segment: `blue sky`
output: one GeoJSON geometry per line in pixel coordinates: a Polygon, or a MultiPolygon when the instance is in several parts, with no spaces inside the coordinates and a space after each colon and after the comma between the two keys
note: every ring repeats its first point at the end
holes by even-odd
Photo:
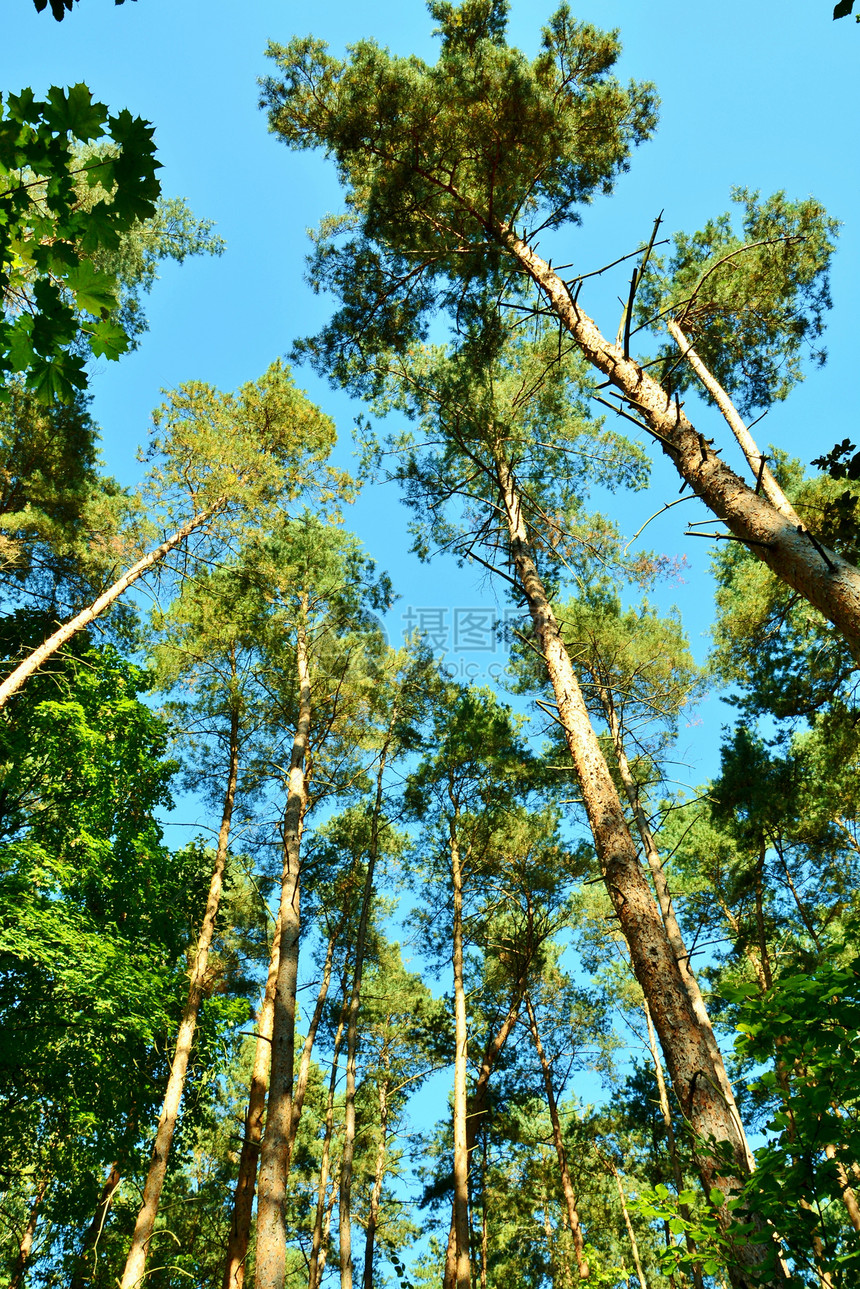
{"type": "MultiPolygon", "coordinates": [[[[268,70],[265,43],[311,32],[340,52],[350,42],[369,35],[397,51],[435,58],[432,22],[419,0],[358,5],[322,0],[311,8],[270,0],[143,0],[117,7],[107,0],[82,0],[60,25],[26,0],[6,0],[0,86],[13,90],[83,81],[114,110],[125,107],[155,123],[164,193],[186,197],[197,214],[214,219],[228,246],[224,258],[167,266],[147,305],[151,328],[137,353],[96,370],[92,383],[108,467],[127,483],[139,476],[135,453],[162,388],[195,378],[229,389],[258,375],[300,335],[310,333],[326,318],[330,302],[312,295],[303,280],[307,228],[341,204],[332,168],[320,156],[291,153],[268,132],[255,81],[268,70]]],[[[818,197],[844,225],[835,265],[828,363],[762,423],[761,435],[807,460],[859,427],[851,387],[860,278],[856,124],[860,30],[852,21],[831,22],[827,0],[725,0],[719,5],[683,4],[678,0],[581,0],[575,16],[621,30],[624,47],[621,75],[655,81],[662,100],[661,124],[654,140],[640,148],[614,196],[586,209],[583,226],[563,233],[557,252],[587,271],[637,246],[662,208],[667,229],[693,229],[726,208],[732,184],[818,197]]],[[[450,558],[423,567],[407,553],[406,515],[392,488],[369,489],[346,518],[395,581],[402,599],[393,617],[394,630],[410,606],[463,607],[493,603],[493,595],[475,570],[458,571],[450,558]]],[[[681,601],[696,652],[702,657],[711,610],[707,546],[680,536],[695,504],[676,508],[649,528],[650,544],[670,554],[686,553],[690,568],[684,586],[664,586],[659,599],[681,601]]],[[[649,493],[623,501],[622,523],[629,535],[660,504],[677,496],[677,477],[657,460],[649,493]]],[[[296,378],[336,419],[348,459],[350,426],[359,407],[304,369],[296,378]]],[[[607,332],[614,332],[626,278],[602,279],[580,298],[607,332]]],[[[513,0],[510,25],[511,40],[532,52],[552,3],[513,0]]],[[[725,428],[704,408],[697,423],[722,441],[725,428]]]]}

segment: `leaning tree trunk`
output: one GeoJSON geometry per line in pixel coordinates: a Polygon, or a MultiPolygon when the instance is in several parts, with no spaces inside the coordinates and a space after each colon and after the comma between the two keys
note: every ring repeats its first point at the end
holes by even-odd
{"type": "Polygon", "coordinates": [[[444,1289],[470,1289],[471,1282],[468,1172],[467,1075],[467,1026],[463,942],[463,874],[458,832],[459,814],[452,787],[448,784],[453,808],[450,823],[450,851],[453,894],[452,957],[454,983],[455,1038],[454,1104],[453,1109],[453,1158],[454,1192],[452,1207],[452,1217],[443,1284],[444,1289]]]}
{"type": "Polygon", "coordinates": [[[291,755],[284,825],[284,865],[280,905],[280,934],[279,967],[275,993],[270,1082],[265,1132],[261,1150],[257,1216],[256,1289],[283,1289],[286,1254],[285,1199],[292,1117],[296,1000],[300,929],[300,831],[307,798],[304,768],[311,723],[311,695],[306,630],[308,599],[303,594],[297,633],[297,669],[300,700],[298,720],[291,755]]]}
{"type": "Polygon", "coordinates": [[[738,476],[721,458],[683,412],[680,405],[620,344],[608,342],[592,319],[579,306],[562,278],[511,229],[499,226],[493,233],[537,286],[588,362],[606,377],[606,383],[615,387],[626,407],[658,441],[680,475],[707,507],[781,579],[809,602],[843,634],[854,657],[860,660],[860,569],[820,543],[814,535],[738,476]]]}
{"type": "Polygon", "coordinates": [[[23,1283],[26,1271],[32,1252],[32,1247],[39,1216],[40,1208],[51,1179],[46,1177],[40,1180],[19,1245],[17,1253],[10,1277],[8,1289],[19,1289],[23,1283]]]}
{"type": "Polygon", "coordinates": [[[103,1187],[92,1219],[84,1235],[70,1282],[70,1289],[84,1289],[90,1277],[87,1272],[87,1256],[92,1251],[94,1255],[115,1194],[122,1180],[122,1173],[119,1160],[113,1163],[103,1187]]]}
{"type": "Polygon", "coordinates": [[[189,985],[161,1115],[159,1119],[141,1206],[135,1226],[120,1289],[133,1289],[143,1283],[149,1246],[153,1234],[173,1136],[175,1129],[208,969],[208,959],[221,897],[238,773],[239,739],[239,702],[234,702],[231,713],[228,777],[215,861],[189,985]]]}
{"type": "Polygon", "coordinates": [[[648,1289],[647,1282],[642,1268],[638,1244],[633,1226],[631,1221],[621,1178],[616,1166],[608,1159],[601,1155],[602,1160],[614,1179],[618,1193],[623,1218],[627,1232],[640,1289],[648,1289]]]}
{"type": "Polygon", "coordinates": [[[584,1249],[584,1238],[566,1155],[550,1065],[540,1038],[536,1017],[530,996],[526,992],[525,1001],[529,1019],[529,1028],[541,1066],[559,1169],[579,1276],[583,1281],[589,1277],[590,1269],[584,1249]]]}
{"type": "Polygon", "coordinates": [[[275,991],[278,977],[280,946],[280,922],[278,918],[274,929],[266,987],[257,1020],[257,1037],[238,1173],[234,1191],[233,1210],[226,1254],[223,1289],[243,1289],[246,1260],[250,1239],[253,1206],[269,1079],[275,991]]]}
{"type": "Polygon", "coordinates": [[[4,707],[8,700],[41,665],[77,633],[85,628],[108,608],[149,569],[163,560],[167,554],[178,546],[222,508],[224,504],[224,497],[200,512],[130,568],[89,606],[63,625],[21,662],[18,666],[0,685],[0,708],[4,707]]]}
{"type": "Polygon", "coordinates": [[[620,778],[633,815],[651,873],[664,926],[700,1027],[709,1047],[720,1089],[736,1121],[738,1131],[742,1138],[749,1172],[755,1168],[755,1161],[747,1140],[732,1088],[699,985],[690,963],[690,959],[675,912],[669,886],[658,849],[640,798],[639,789],[625,753],[623,735],[611,695],[595,668],[589,667],[611,736],[620,778]]]}
{"type": "MultiPolygon", "coordinates": [[[[692,1006],[690,996],[642,867],[612,778],[595,733],[560,628],[535,565],[516,487],[507,461],[499,448],[496,453],[497,476],[509,533],[511,558],[530,612],[585,805],[602,874],[612,906],[630,950],[634,972],[649,1003],[681,1109],[696,1135],[696,1158],[706,1193],[716,1186],[730,1198],[736,1198],[749,1171],[744,1138],[719,1086],[710,1045],[692,1006]],[[719,1162],[706,1144],[712,1139],[727,1147],[734,1166],[719,1162]]],[[[744,1242],[735,1248],[739,1269],[731,1274],[738,1289],[760,1284],[757,1274],[771,1253],[771,1235],[762,1228],[761,1242],[744,1242]]],[[[775,1283],[783,1282],[778,1270],[775,1283]]]]}
{"type": "MultiPolygon", "coordinates": [[[[646,1001],[642,1000],[647,1026],[649,1043],[658,1089],[658,1097],[666,1135],[671,1167],[677,1194],[680,1195],[684,1188],[683,1178],[666,1084],[649,1007],[646,1001]]],[[[695,1289],[704,1289],[700,1262],[694,1262],[692,1269],[695,1289]]],[[[679,1200],[678,1205],[679,1214],[684,1221],[690,1222],[690,1214],[688,1206],[679,1200]]],[[[685,1241],[689,1252],[695,1259],[696,1245],[688,1230],[685,1234],[685,1241]]]]}
{"type": "Polygon", "coordinates": [[[373,889],[374,872],[379,850],[379,824],[382,806],[384,773],[398,709],[396,702],[393,707],[386,738],[381,749],[377,774],[376,789],[371,821],[371,829],[364,891],[356,939],[354,973],[347,1027],[347,1051],[344,1140],[341,1161],[339,1201],[339,1241],[341,1289],[352,1289],[353,1278],[351,1228],[351,1195],[356,1124],[355,1105],[358,1020],[367,928],[373,889]]]}

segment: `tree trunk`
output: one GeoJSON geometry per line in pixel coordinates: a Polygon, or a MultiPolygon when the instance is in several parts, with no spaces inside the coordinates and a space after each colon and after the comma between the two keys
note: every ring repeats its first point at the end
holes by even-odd
{"type": "Polygon", "coordinates": [[[257,1037],[238,1173],[234,1193],[233,1210],[226,1254],[223,1289],[243,1289],[246,1259],[250,1238],[252,1215],[269,1077],[275,992],[278,974],[280,947],[280,922],[278,918],[274,929],[266,987],[257,1018],[257,1037]]]}
{"type": "Polygon", "coordinates": [[[568,1167],[550,1066],[540,1039],[535,1014],[530,997],[527,992],[525,998],[531,1034],[541,1066],[564,1196],[569,1224],[574,1244],[574,1251],[580,1279],[585,1280],[590,1276],[590,1270],[584,1248],[584,1240],[573,1187],[568,1167]]]}
{"type": "Polygon", "coordinates": [[[121,1183],[122,1177],[119,1161],[114,1161],[101,1192],[92,1220],[84,1235],[70,1283],[70,1289],[84,1289],[90,1277],[87,1272],[86,1259],[90,1251],[95,1252],[116,1191],[121,1183]]]}
{"type": "Polygon", "coordinates": [[[265,1131],[261,1149],[257,1220],[256,1289],[283,1289],[286,1251],[285,1202],[292,1113],[296,1000],[300,929],[300,838],[303,813],[306,806],[306,789],[304,769],[311,723],[311,696],[306,633],[308,596],[302,595],[296,642],[299,695],[299,715],[291,754],[287,802],[283,824],[284,864],[280,906],[280,937],[279,966],[275,992],[270,1082],[265,1131]]]}
{"type": "MultiPolygon", "coordinates": [[[[835,1164],[836,1172],[844,1203],[854,1230],[860,1235],[860,1209],[855,1192],[850,1184],[846,1170],[840,1161],[836,1160],[835,1164]]],[[[831,1161],[835,1160],[836,1148],[831,1142],[824,1147],[825,1155],[831,1161]]]]}
{"type": "Polygon", "coordinates": [[[609,343],[591,318],[576,304],[563,280],[511,229],[499,226],[495,234],[540,290],[587,360],[605,376],[660,443],[680,475],[710,510],[780,578],[813,605],[843,634],[854,657],[860,660],[860,570],[839,555],[816,542],[793,522],[731,470],[695,428],[668,392],[617,344],[609,343]]]}
{"type": "Polygon", "coordinates": [[[341,1162],[339,1202],[339,1232],[341,1289],[352,1289],[353,1279],[351,1236],[351,1193],[356,1124],[355,1112],[356,1062],[359,1010],[367,928],[373,889],[373,881],[379,846],[379,822],[382,808],[384,771],[397,714],[397,703],[393,707],[386,738],[381,750],[377,773],[376,790],[371,822],[371,832],[364,892],[356,939],[354,973],[347,1028],[347,1052],[344,1141],[341,1162]]]}
{"type": "Polygon", "coordinates": [[[239,708],[235,702],[231,712],[228,777],[215,861],[189,985],[161,1115],[159,1119],[141,1205],[121,1282],[121,1289],[133,1289],[143,1282],[148,1251],[157,1218],[160,1195],[166,1174],[169,1154],[177,1120],[200,1007],[203,997],[210,951],[222,890],[238,773],[239,739],[239,708]]]}
{"type": "Polygon", "coordinates": [[[720,1089],[734,1117],[743,1145],[749,1172],[755,1168],[755,1161],[747,1140],[732,1088],[697,979],[692,969],[689,957],[675,913],[668,883],[658,849],[642,806],[638,787],[625,754],[622,732],[611,696],[595,669],[589,668],[609,727],[622,784],[637,826],[652,877],[663,922],[695,1014],[709,1048],[720,1089]]]}
{"type": "Polygon", "coordinates": [[[705,365],[676,322],[670,318],[667,322],[667,328],[688,364],[703,383],[730,427],[745,457],[765,496],[777,510],[796,526],[802,526],[802,522],[767,465],[766,460],[738,413],[727,393],[705,365]]]}
{"type": "Polygon", "coordinates": [[[344,991],[344,997],[334,1041],[331,1070],[326,1108],[324,1139],[318,1184],[317,1203],[309,1264],[308,1289],[316,1289],[320,1282],[325,1261],[325,1234],[324,1221],[326,1210],[326,1191],[329,1173],[334,1117],[334,1106],[339,1057],[349,1005],[349,1001],[344,991]]]}
{"type": "Polygon", "coordinates": [[[313,1047],[329,989],[335,947],[343,926],[342,920],[329,938],[319,991],[303,1048],[296,1080],[293,1098],[289,1150],[289,1158],[291,1159],[302,1111],[310,1069],[311,1058],[313,1047]]]}
{"type": "Polygon", "coordinates": [[[453,1130],[454,1143],[453,1156],[454,1189],[451,1230],[446,1258],[444,1289],[470,1289],[471,1283],[468,1172],[467,1079],[467,1027],[463,943],[463,884],[462,863],[457,831],[459,814],[452,788],[449,783],[453,811],[450,823],[450,852],[453,895],[452,960],[454,981],[455,1047],[453,1130]]]}
{"type": "MultiPolygon", "coordinates": [[[[697,1137],[697,1163],[707,1195],[715,1185],[732,1199],[739,1192],[748,1169],[745,1141],[719,1087],[710,1045],[695,1014],[684,979],[638,857],[615,786],[593,728],[559,626],[534,563],[519,499],[508,464],[500,449],[495,452],[499,486],[509,531],[511,557],[529,609],[585,804],[604,881],[630,952],[633,970],[649,1004],[681,1108],[697,1137]],[[711,1138],[728,1145],[735,1169],[719,1165],[705,1144],[711,1138]]],[[[762,1231],[762,1243],[744,1243],[735,1250],[741,1266],[759,1269],[769,1253],[770,1235],[762,1231]]],[[[742,1270],[732,1273],[737,1287],[753,1284],[742,1270]]]]}
{"type": "Polygon", "coordinates": [[[51,1178],[45,1177],[39,1181],[33,1203],[20,1241],[18,1250],[11,1274],[8,1289],[21,1289],[29,1260],[31,1256],[33,1242],[38,1220],[40,1207],[50,1183],[51,1178]]]}
{"type": "Polygon", "coordinates": [[[375,1241],[375,1234],[377,1228],[387,1149],[388,1104],[387,1097],[388,1084],[387,1075],[379,1084],[378,1095],[380,1122],[380,1136],[375,1164],[375,1175],[371,1195],[365,1242],[363,1284],[363,1289],[373,1289],[373,1261],[375,1241]]]}
{"type": "Polygon", "coordinates": [[[641,1289],[649,1289],[642,1269],[637,1240],[630,1218],[623,1187],[620,1176],[617,1169],[611,1161],[601,1156],[614,1178],[619,1197],[624,1222],[627,1231],[636,1272],[641,1289]]]}
{"type": "Polygon", "coordinates": [[[4,707],[8,700],[42,664],[76,634],[97,618],[149,569],[164,559],[167,554],[178,546],[193,532],[209,520],[224,504],[224,497],[213,505],[200,512],[130,568],[89,606],[63,625],[21,662],[0,686],[0,708],[4,707]]]}
{"type": "MultiPolygon", "coordinates": [[[[662,1064],[660,1060],[653,1024],[647,1001],[643,999],[643,1006],[646,1019],[649,1041],[658,1089],[658,1097],[665,1129],[673,1177],[677,1194],[680,1195],[684,1188],[683,1175],[678,1154],[667,1089],[662,1064]]],[[[699,1263],[694,1263],[692,1268],[695,1289],[704,1289],[701,1267],[699,1263]]],[[[689,1207],[679,1201],[679,1215],[686,1221],[690,1220],[689,1207]]],[[[697,1247],[688,1232],[685,1241],[689,1252],[695,1256],[697,1247]]]]}

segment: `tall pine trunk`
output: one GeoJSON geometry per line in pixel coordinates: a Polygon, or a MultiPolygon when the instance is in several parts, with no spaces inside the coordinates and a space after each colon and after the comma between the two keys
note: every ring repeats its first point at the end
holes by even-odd
{"type": "Polygon", "coordinates": [[[463,876],[458,827],[459,813],[452,786],[449,782],[452,811],[449,827],[451,873],[453,893],[452,958],[454,984],[455,1038],[454,1104],[453,1109],[453,1164],[454,1186],[451,1229],[446,1257],[444,1289],[470,1289],[471,1281],[468,1169],[468,1133],[467,1070],[468,1061],[466,999],[464,975],[463,930],[463,876]]]}
{"type": "Polygon", "coordinates": [[[135,1226],[120,1289],[134,1289],[143,1282],[150,1241],[154,1232],[161,1192],[166,1174],[170,1149],[175,1129],[208,968],[208,959],[221,897],[238,773],[239,739],[239,700],[234,700],[231,712],[228,777],[217,849],[201,930],[198,938],[187,998],[181,1021],[162,1110],[158,1124],[140,1210],[135,1226]]]}
{"type": "MultiPolygon", "coordinates": [[[[649,1007],[646,1000],[643,1004],[647,1027],[649,1043],[658,1089],[658,1097],[666,1135],[671,1167],[676,1190],[679,1196],[684,1189],[684,1181],[677,1146],[666,1084],[649,1007]]],[[[692,1270],[695,1289],[704,1289],[701,1266],[698,1262],[694,1262],[692,1270]]],[[[690,1213],[687,1205],[679,1201],[678,1210],[683,1220],[690,1222],[690,1213]]],[[[696,1245],[690,1234],[686,1231],[685,1240],[689,1253],[695,1257],[696,1245]]]]}
{"type": "Polygon", "coordinates": [[[752,1171],[756,1165],[747,1141],[733,1091],[698,982],[690,963],[690,959],[676,915],[661,857],[642,804],[639,789],[625,753],[623,735],[611,695],[594,667],[589,668],[611,736],[620,777],[646,855],[666,933],[677,962],[695,1014],[710,1051],[721,1092],[734,1117],[743,1141],[748,1170],[752,1171]]]}
{"type": "Polygon", "coordinates": [[[279,966],[275,992],[270,1081],[265,1132],[262,1140],[258,1194],[255,1289],[283,1289],[286,1252],[285,1203],[292,1118],[296,1001],[300,930],[300,842],[302,818],[306,806],[305,759],[307,754],[311,720],[311,694],[306,631],[308,596],[302,595],[296,639],[299,712],[290,761],[287,801],[283,825],[284,863],[280,905],[279,966]]]}
{"type": "Polygon", "coordinates": [[[70,1282],[70,1289],[85,1289],[88,1280],[92,1278],[88,1273],[87,1262],[88,1255],[92,1252],[94,1256],[103,1229],[116,1191],[123,1179],[119,1159],[112,1165],[103,1187],[92,1219],[84,1235],[70,1282]]]}
{"type": "Polygon", "coordinates": [[[697,431],[676,401],[637,361],[625,355],[623,345],[608,342],[595,323],[574,300],[566,284],[538,254],[511,229],[499,226],[493,232],[533,281],[585,357],[619,393],[626,407],[656,438],[682,478],[711,511],[781,579],[823,614],[844,636],[854,657],[860,659],[860,569],[812,539],[807,531],[737,475],[697,431]]]}
{"type": "Polygon", "coordinates": [[[540,1038],[536,1016],[528,992],[524,998],[528,1014],[530,1031],[541,1066],[559,1169],[569,1225],[574,1245],[575,1257],[580,1278],[584,1280],[590,1276],[590,1269],[584,1249],[584,1239],[573,1186],[569,1170],[553,1083],[551,1068],[540,1038]]]}
{"type": "Polygon", "coordinates": [[[323,1146],[318,1183],[318,1194],[309,1264],[308,1289],[316,1289],[320,1281],[325,1260],[325,1236],[326,1190],[328,1181],[334,1128],[334,1107],[340,1051],[349,1008],[349,1000],[346,994],[344,981],[344,996],[334,1041],[326,1109],[323,1146]]]}
{"type": "Polygon", "coordinates": [[[310,1069],[312,1052],[329,989],[335,948],[344,924],[342,919],[329,937],[320,985],[314,1010],[302,1050],[293,1097],[289,1152],[291,1158],[301,1117],[310,1069]]]}
{"type": "Polygon", "coordinates": [[[108,608],[149,569],[159,563],[197,529],[207,522],[224,504],[224,498],[200,512],[130,568],[91,604],[62,626],[23,660],[18,666],[0,685],[0,708],[4,707],[8,700],[41,665],[77,633],[85,628],[108,608]]]}
{"type": "MultiPolygon", "coordinates": [[[[388,1121],[388,1077],[387,1073],[385,1078],[380,1081],[378,1089],[380,1136],[378,1143],[373,1186],[371,1192],[365,1239],[364,1264],[362,1289],[373,1289],[373,1263],[375,1244],[375,1236],[378,1222],[387,1151],[388,1121]]],[[[386,1070],[389,1062],[385,1059],[386,1070]]]]}
{"type": "MultiPolygon", "coordinates": [[[[598,741],[556,618],[534,562],[517,488],[501,448],[495,454],[500,493],[509,533],[511,558],[526,599],[588,815],[603,879],[629,949],[634,972],[648,1001],[682,1111],[697,1136],[697,1161],[706,1193],[716,1186],[732,1199],[739,1193],[748,1170],[745,1140],[719,1086],[711,1046],[696,1015],[681,970],[639,860],[615,786],[598,741]],[[726,1146],[734,1165],[719,1163],[705,1144],[711,1139],[726,1146]]],[[[762,1242],[738,1243],[735,1252],[741,1268],[750,1267],[751,1277],[742,1269],[731,1273],[737,1289],[749,1289],[761,1283],[755,1275],[771,1253],[769,1233],[762,1229],[762,1242]]],[[[772,1283],[782,1283],[778,1270],[772,1283]]]]}
{"type": "Polygon", "coordinates": [[[394,703],[386,737],[381,750],[377,771],[376,788],[371,820],[371,831],[364,891],[356,940],[354,974],[347,1027],[347,1054],[344,1139],[341,1163],[339,1202],[339,1228],[341,1289],[352,1289],[353,1277],[351,1238],[351,1193],[356,1126],[355,1105],[358,1020],[367,928],[373,889],[374,874],[379,848],[379,825],[382,807],[384,774],[398,709],[398,703],[394,703]]]}
{"type": "Polygon", "coordinates": [[[38,1183],[36,1193],[28,1215],[28,1219],[21,1237],[10,1277],[8,1289],[21,1289],[29,1262],[32,1254],[32,1247],[42,1202],[50,1184],[50,1177],[44,1177],[38,1183]]]}
{"type": "Polygon", "coordinates": [[[233,1209],[226,1253],[223,1289],[243,1289],[246,1259],[250,1240],[253,1207],[269,1077],[275,992],[278,974],[280,949],[280,921],[278,917],[274,930],[265,993],[257,1016],[257,1037],[238,1173],[234,1192],[233,1209]]]}

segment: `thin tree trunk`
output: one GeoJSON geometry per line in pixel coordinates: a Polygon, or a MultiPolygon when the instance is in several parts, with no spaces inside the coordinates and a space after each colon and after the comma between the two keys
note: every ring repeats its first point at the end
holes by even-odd
{"type": "Polygon", "coordinates": [[[481,1289],[487,1289],[488,1255],[488,1218],[487,1185],[486,1181],[488,1162],[488,1124],[484,1123],[482,1134],[481,1181],[481,1249],[480,1282],[481,1289]]]}
{"type": "Polygon", "coordinates": [[[454,1192],[452,1206],[452,1220],[445,1266],[444,1289],[470,1289],[471,1281],[468,1175],[467,1076],[468,1049],[463,942],[463,875],[458,833],[459,812],[450,782],[449,789],[453,810],[449,826],[451,870],[453,893],[452,960],[454,980],[455,1054],[453,1125],[454,1148],[453,1155],[454,1192]]]}
{"type": "Polygon", "coordinates": [[[531,1034],[541,1066],[564,1196],[577,1266],[580,1278],[584,1280],[590,1276],[590,1268],[585,1254],[583,1233],[567,1161],[550,1066],[539,1035],[536,1017],[530,997],[526,992],[525,999],[531,1034]]]}
{"type": "Polygon", "coordinates": [[[133,1289],[143,1282],[149,1246],[154,1231],[161,1192],[166,1174],[169,1154],[177,1120],[200,1007],[203,997],[209,957],[222,890],[238,773],[239,741],[239,707],[235,700],[231,712],[228,777],[216,854],[203,921],[198,939],[187,998],[180,1025],[162,1110],[158,1124],[143,1196],[121,1282],[121,1289],[133,1289]]]}
{"type": "Polygon", "coordinates": [[[341,1163],[339,1202],[339,1240],[341,1289],[352,1289],[353,1279],[351,1230],[351,1194],[356,1125],[355,1111],[356,1063],[359,1010],[367,928],[373,889],[374,872],[379,850],[379,824],[382,806],[384,773],[397,713],[397,703],[393,707],[386,738],[381,750],[377,772],[376,791],[371,820],[371,830],[364,892],[356,940],[354,974],[347,1028],[347,1052],[344,1141],[341,1163]]]}
{"type": "Polygon", "coordinates": [[[289,1158],[291,1159],[302,1111],[310,1069],[311,1058],[313,1047],[329,989],[335,946],[343,927],[343,920],[329,937],[320,986],[314,1010],[302,1051],[293,1098],[289,1151],[289,1158]]]}
{"type": "Polygon", "coordinates": [[[668,392],[636,360],[625,356],[623,346],[608,342],[592,319],[574,301],[565,281],[511,229],[499,226],[494,234],[534,281],[589,363],[603,373],[625,402],[655,436],[680,475],[711,511],[777,575],[823,614],[843,634],[855,659],[860,657],[860,571],[841,556],[811,540],[810,536],[728,467],[695,428],[668,392]]]}
{"type": "Polygon", "coordinates": [[[0,708],[4,707],[8,700],[42,664],[76,634],[97,618],[149,569],[164,559],[167,554],[178,546],[193,532],[209,520],[224,504],[224,497],[213,505],[200,512],[130,568],[89,606],[63,625],[21,662],[18,666],[0,685],[0,708]]]}
{"type": "Polygon", "coordinates": [[[334,1177],[328,1200],[326,1205],[322,1233],[322,1241],[318,1263],[318,1283],[321,1282],[330,1249],[330,1237],[333,1207],[335,1199],[339,1192],[339,1177],[334,1177]]]}
{"type": "Polygon", "coordinates": [[[103,1187],[92,1219],[84,1235],[70,1283],[70,1289],[84,1289],[88,1279],[86,1260],[90,1251],[95,1252],[115,1194],[122,1180],[121,1170],[119,1161],[114,1161],[103,1187]]]}
{"type": "Polygon", "coordinates": [[[302,819],[307,800],[304,768],[311,723],[311,695],[306,632],[308,597],[303,593],[296,639],[299,697],[299,714],[291,755],[283,833],[284,843],[284,868],[281,893],[279,967],[275,993],[270,1083],[265,1132],[262,1140],[258,1194],[255,1289],[283,1289],[286,1253],[285,1201],[292,1117],[296,1000],[300,929],[300,840],[302,819]]]}
{"type": "Polygon", "coordinates": [[[640,1285],[640,1289],[648,1289],[647,1282],[642,1268],[638,1245],[633,1227],[630,1218],[623,1187],[619,1173],[611,1160],[601,1156],[609,1169],[615,1181],[619,1197],[621,1209],[631,1248],[632,1255],[637,1275],[640,1285]]]}
{"type": "MultiPolygon", "coordinates": [[[[324,1137],[318,1184],[317,1203],[309,1264],[308,1289],[318,1289],[325,1260],[324,1246],[325,1240],[324,1220],[326,1209],[326,1191],[329,1174],[334,1118],[334,1107],[339,1057],[349,1006],[349,1002],[344,989],[344,997],[334,1041],[331,1070],[326,1108],[324,1137]]],[[[332,1198],[336,1189],[332,1186],[332,1198]]]]}
{"type": "Polygon", "coordinates": [[[387,1096],[388,1085],[387,1076],[379,1084],[378,1094],[380,1125],[380,1136],[375,1164],[374,1184],[371,1191],[369,1212],[366,1231],[363,1279],[363,1289],[373,1289],[373,1262],[376,1230],[378,1222],[387,1148],[388,1103],[387,1096]]]}
{"type": "MultiPolygon", "coordinates": [[[[736,1197],[749,1170],[745,1141],[719,1087],[711,1047],[693,1009],[691,999],[660,914],[640,864],[615,786],[589,717],[582,694],[557,621],[533,560],[519,497],[507,462],[500,448],[495,452],[498,480],[509,531],[511,558],[525,595],[587,811],[604,882],[630,952],[633,969],[651,1009],[678,1100],[698,1139],[697,1160],[707,1194],[715,1185],[730,1198],[736,1197]],[[719,1164],[704,1144],[710,1139],[726,1143],[735,1162],[734,1170],[719,1164]]],[[[769,1253],[770,1235],[762,1230],[762,1241],[739,1244],[735,1252],[741,1267],[759,1268],[769,1253]]],[[[737,1287],[751,1284],[742,1270],[732,1272],[737,1287]]]]}
{"type": "MultiPolygon", "coordinates": [[[[680,1195],[684,1188],[682,1171],[680,1163],[666,1084],[662,1064],[660,1060],[655,1033],[647,1000],[643,1000],[643,1007],[646,1019],[649,1042],[658,1090],[658,1097],[667,1138],[673,1177],[677,1194],[680,1195]]],[[[692,1269],[695,1289],[704,1289],[701,1267],[698,1262],[694,1262],[692,1269]]],[[[690,1234],[686,1233],[686,1242],[688,1250],[694,1257],[696,1253],[696,1245],[690,1234]]],[[[690,1216],[688,1206],[679,1201],[679,1213],[684,1220],[689,1221],[690,1216]]]]}
{"type": "Polygon", "coordinates": [[[39,1181],[33,1203],[30,1210],[27,1223],[21,1237],[18,1250],[11,1274],[8,1289],[21,1289],[29,1260],[31,1256],[34,1237],[38,1221],[40,1207],[50,1183],[50,1177],[44,1177],[39,1181]]]}
{"type": "Polygon", "coordinates": [[[731,429],[742,451],[753,474],[760,482],[763,493],[777,510],[796,526],[801,526],[802,522],[767,465],[766,460],[733,404],[728,394],[705,365],[677,323],[670,318],[666,325],[686,361],[699,378],[713,399],[731,429]]]}
{"type": "Polygon", "coordinates": [[[755,1168],[755,1161],[747,1140],[732,1088],[697,979],[693,971],[674,908],[662,861],[641,802],[639,790],[625,753],[622,732],[611,696],[595,669],[590,669],[611,735],[620,777],[635,820],[652,876],[658,903],[668,939],[675,956],[695,1014],[709,1048],[720,1089],[733,1115],[742,1140],[749,1172],[755,1168]]]}
{"type": "Polygon", "coordinates": [[[238,1173],[234,1193],[233,1210],[226,1254],[223,1289],[243,1289],[247,1252],[249,1247],[253,1206],[269,1079],[274,1002],[279,966],[280,944],[280,917],[274,927],[266,987],[257,1018],[257,1037],[238,1173]]]}

